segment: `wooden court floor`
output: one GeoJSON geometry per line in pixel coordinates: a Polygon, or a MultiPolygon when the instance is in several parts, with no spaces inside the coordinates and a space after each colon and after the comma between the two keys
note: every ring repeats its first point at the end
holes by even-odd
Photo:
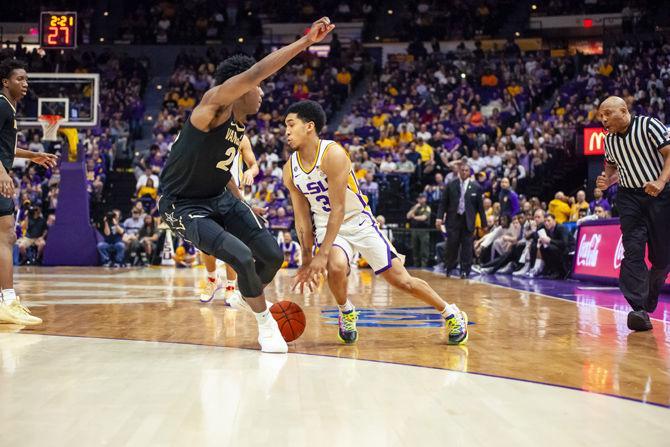
{"type": "MultiPolygon", "coordinates": [[[[367,270],[353,271],[350,284],[351,298],[361,313],[359,342],[352,346],[341,345],[336,336],[334,301],[325,286],[313,294],[302,296],[288,291],[291,271],[282,271],[266,291],[269,301],[288,299],[301,305],[307,314],[307,328],[302,337],[289,345],[290,352],[429,367],[543,383],[621,397],[670,407],[670,324],[656,321],[654,330],[646,333],[632,333],[627,329],[625,312],[469,281],[450,279],[427,272],[413,272],[427,281],[446,299],[467,312],[471,321],[469,343],[464,347],[446,345],[446,332],[432,311],[403,293],[394,290],[367,270]]],[[[178,270],[170,268],[129,269],[81,268],[33,268],[18,268],[16,288],[33,313],[45,320],[42,326],[19,328],[0,324],[0,331],[53,335],[167,342],[252,349],[258,349],[256,325],[252,316],[225,307],[221,299],[202,305],[197,299],[197,290],[204,278],[204,269],[178,270]]]]}

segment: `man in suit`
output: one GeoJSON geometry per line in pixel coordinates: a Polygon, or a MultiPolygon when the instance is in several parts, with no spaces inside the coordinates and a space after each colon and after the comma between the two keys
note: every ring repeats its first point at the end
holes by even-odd
{"type": "Polygon", "coordinates": [[[484,209],[481,190],[475,181],[471,179],[470,167],[465,163],[459,166],[458,177],[449,183],[444,193],[437,214],[436,226],[439,230],[446,212],[447,247],[446,251],[445,268],[447,274],[456,267],[460,253],[460,276],[463,280],[468,277],[472,266],[473,250],[473,237],[476,215],[479,214],[482,223],[486,223],[486,217],[484,209]]]}
{"type": "Polygon", "coordinates": [[[550,279],[564,279],[567,275],[567,268],[565,260],[571,249],[574,248],[574,240],[568,229],[562,225],[557,223],[555,216],[552,214],[547,214],[545,218],[544,226],[545,232],[538,235],[538,244],[541,257],[544,261],[545,266],[544,271],[545,276],[550,279]]]}

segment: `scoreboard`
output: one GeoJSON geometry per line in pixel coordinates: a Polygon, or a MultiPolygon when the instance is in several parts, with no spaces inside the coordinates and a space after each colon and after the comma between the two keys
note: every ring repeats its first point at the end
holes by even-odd
{"type": "Polygon", "coordinates": [[[76,33],[77,29],[77,12],[62,12],[42,11],[40,17],[40,26],[39,30],[40,42],[40,46],[45,49],[76,49],[77,37],[76,33]]]}

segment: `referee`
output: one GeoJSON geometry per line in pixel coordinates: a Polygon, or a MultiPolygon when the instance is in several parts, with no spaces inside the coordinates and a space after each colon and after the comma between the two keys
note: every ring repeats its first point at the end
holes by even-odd
{"type": "Polygon", "coordinates": [[[599,106],[600,119],[605,129],[609,132],[605,139],[605,171],[597,178],[596,186],[603,191],[618,180],[619,186],[616,201],[620,216],[624,257],[621,265],[619,281],[621,291],[633,310],[628,315],[627,324],[629,329],[636,331],[646,331],[652,328],[648,314],[656,309],[659,294],[670,269],[670,170],[670,134],[663,123],[654,118],[643,116],[631,116],[624,99],[612,95],[599,106]],[[645,248],[648,244],[651,267],[649,271],[645,262],[645,248]]]}

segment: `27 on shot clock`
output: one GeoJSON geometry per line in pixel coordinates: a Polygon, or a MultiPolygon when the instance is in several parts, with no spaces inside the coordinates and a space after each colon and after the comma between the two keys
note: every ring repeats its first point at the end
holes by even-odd
{"type": "Polygon", "coordinates": [[[40,44],[42,48],[49,49],[72,49],[76,48],[77,12],[60,12],[42,11],[40,18],[40,44]]]}

